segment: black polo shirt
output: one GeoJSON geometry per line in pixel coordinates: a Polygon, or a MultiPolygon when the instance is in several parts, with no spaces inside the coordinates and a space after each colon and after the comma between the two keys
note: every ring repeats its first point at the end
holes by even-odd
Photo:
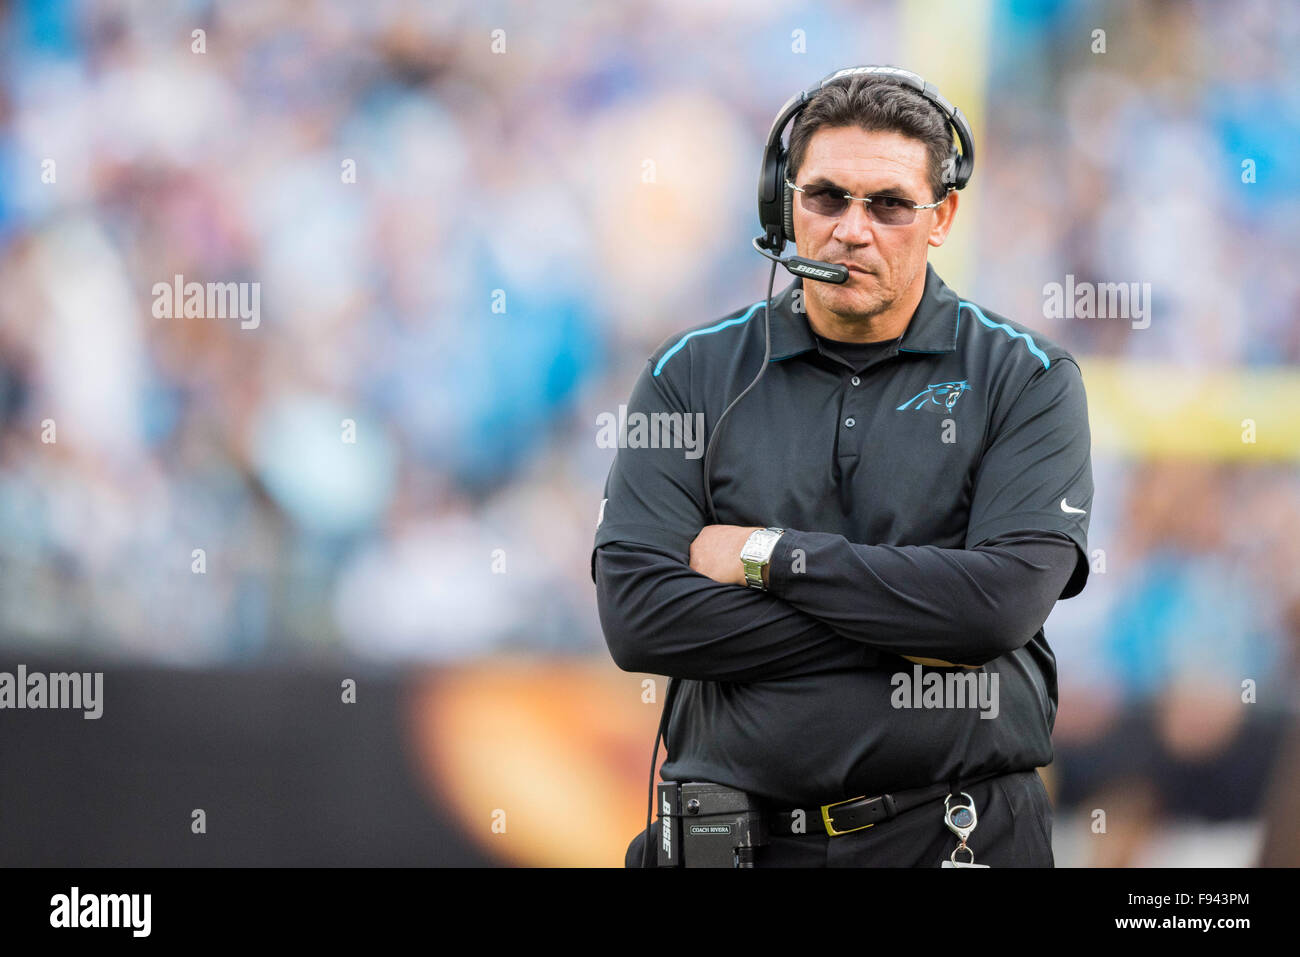
{"type": "Polygon", "coordinates": [[[1055,660],[1041,626],[1055,601],[1079,593],[1088,575],[1086,532],[1092,497],[1089,429],[1081,372],[1071,355],[1039,333],[955,295],[928,266],[923,297],[900,340],[860,345],[832,342],[814,334],[800,305],[803,280],[796,280],[772,301],[772,356],[760,382],[729,413],[714,451],[710,479],[718,523],[786,528],[771,559],[768,591],[716,583],[688,568],[690,543],[709,519],[703,493],[703,447],[724,409],[753,379],[764,355],[763,302],[671,336],[653,352],[620,415],[620,445],[606,483],[591,560],[602,626],[614,660],[626,670],[671,675],[683,682],[668,731],[664,779],[718,781],[778,800],[823,802],[1000,770],[1024,770],[1049,763],[1056,702],[1055,660]],[[994,717],[988,707],[899,706],[899,676],[948,675],[965,669],[916,667],[904,655],[979,666],[997,699],[994,717]]]}

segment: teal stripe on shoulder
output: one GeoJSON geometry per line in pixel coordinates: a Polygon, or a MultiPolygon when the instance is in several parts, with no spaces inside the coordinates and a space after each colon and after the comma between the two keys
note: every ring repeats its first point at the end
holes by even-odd
{"type": "Polygon", "coordinates": [[[692,331],[686,334],[665,353],[656,365],[652,375],[658,376],[669,359],[684,346],[686,342],[694,336],[713,333],[730,326],[745,322],[752,316],[757,309],[763,306],[765,301],[760,301],[752,306],[741,316],[731,319],[722,321],[709,327],[692,331]]]}
{"type": "Polygon", "coordinates": [[[972,310],[983,325],[993,329],[1000,329],[1008,334],[1013,339],[1020,338],[1025,341],[1029,351],[1041,361],[1045,369],[1050,368],[1050,361],[1047,355],[1040,349],[1029,335],[1023,332],[1018,332],[1005,323],[995,322],[987,318],[976,304],[965,301],[959,301],[959,314],[962,307],[966,307],[972,310]]]}

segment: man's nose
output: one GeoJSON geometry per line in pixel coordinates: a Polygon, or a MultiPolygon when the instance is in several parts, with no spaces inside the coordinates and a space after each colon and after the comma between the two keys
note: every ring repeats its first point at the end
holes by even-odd
{"type": "Polygon", "coordinates": [[[873,237],[872,232],[873,222],[867,211],[867,204],[860,200],[853,200],[846,211],[840,216],[833,234],[833,238],[847,245],[855,246],[869,243],[873,237]]]}

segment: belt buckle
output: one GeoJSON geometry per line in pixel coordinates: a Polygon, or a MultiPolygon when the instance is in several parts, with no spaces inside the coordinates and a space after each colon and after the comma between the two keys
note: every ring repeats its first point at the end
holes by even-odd
{"type": "Polygon", "coordinates": [[[832,822],[831,809],[846,804],[862,800],[868,796],[864,795],[821,806],[822,817],[826,831],[831,836],[839,836],[874,826],[874,822],[845,830],[836,830],[832,822]]]}

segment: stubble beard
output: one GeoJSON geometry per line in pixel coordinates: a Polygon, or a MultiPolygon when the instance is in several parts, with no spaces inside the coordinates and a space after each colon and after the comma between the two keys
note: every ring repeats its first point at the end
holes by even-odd
{"type": "MultiPolygon", "coordinates": [[[[841,312],[836,306],[833,295],[828,297],[824,292],[818,293],[818,299],[824,310],[847,322],[854,323],[866,322],[885,312],[894,304],[896,297],[889,298],[886,290],[866,295],[864,305],[861,293],[857,298],[857,306],[852,312],[841,312]],[[857,311],[864,307],[866,311],[857,311]]],[[[880,278],[872,274],[878,284],[880,278]]]]}

